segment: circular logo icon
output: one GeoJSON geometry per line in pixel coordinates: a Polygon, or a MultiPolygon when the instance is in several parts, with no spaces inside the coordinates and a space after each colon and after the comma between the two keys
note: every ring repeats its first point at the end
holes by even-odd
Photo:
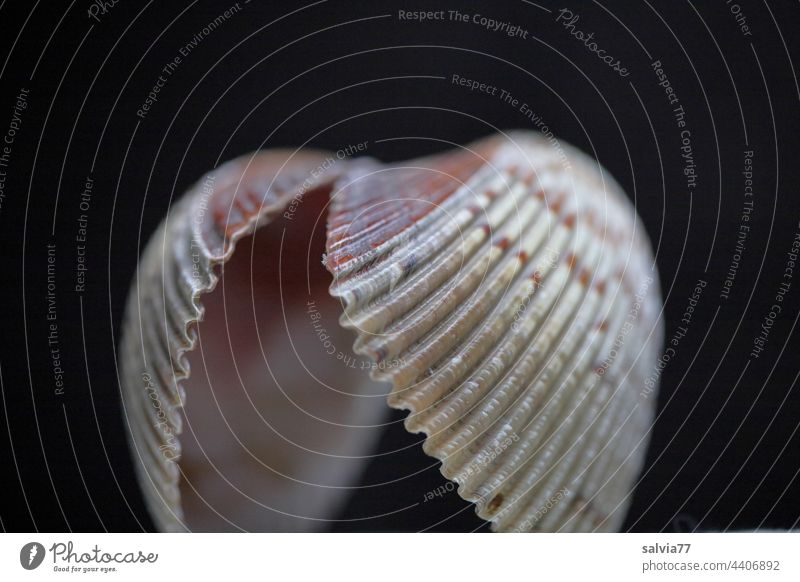
{"type": "Polygon", "coordinates": [[[32,570],[38,567],[43,561],[45,557],[45,549],[43,545],[37,542],[30,542],[23,546],[20,552],[20,562],[23,568],[27,570],[32,570]]]}

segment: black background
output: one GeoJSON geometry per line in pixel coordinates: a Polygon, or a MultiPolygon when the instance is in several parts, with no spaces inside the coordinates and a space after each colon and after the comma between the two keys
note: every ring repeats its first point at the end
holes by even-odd
{"type": "MultiPolygon", "coordinates": [[[[445,149],[431,139],[390,140],[410,136],[463,143],[500,129],[535,128],[514,106],[450,83],[453,73],[506,89],[541,115],[555,135],[595,155],[631,195],[658,251],[668,337],[675,331],[696,281],[708,281],[689,330],[663,374],[659,414],[646,467],[625,527],[635,531],[675,531],[797,526],[800,508],[796,325],[800,298],[800,274],[794,280],[760,359],[749,358],[752,342],[772,305],[800,219],[798,156],[800,152],[800,93],[791,61],[800,62],[797,2],[738,2],[753,35],[744,36],[726,2],[497,2],[322,2],[311,4],[250,1],[184,58],[144,120],[136,115],[162,68],[204,27],[234,2],[120,2],[95,22],[86,15],[90,3],[4,2],[1,9],[0,135],[6,132],[20,88],[31,90],[14,143],[0,213],[3,300],[0,328],[3,412],[0,429],[1,517],[3,530],[139,530],[152,528],[132,474],[120,413],[115,349],[125,299],[140,250],[176,195],[217,163],[258,148],[306,144],[335,150],[368,139],[370,155],[390,162],[445,149]],[[47,342],[46,244],[57,244],[57,303],[66,394],[55,395],[47,342]],[[679,132],[666,97],[650,65],[660,59],[685,110],[699,176],[697,189],[687,193],[679,132]],[[478,13],[528,29],[528,39],[512,38],[470,22],[409,22],[398,19],[398,11],[422,8],[478,13]],[[745,149],[754,150],[755,198],[749,232],[729,300],[719,296],[735,250],[744,199],[742,169],[745,149]],[[95,180],[89,219],[87,290],[73,292],[78,204],[88,174],[95,180]],[[554,20],[564,6],[581,15],[578,25],[631,71],[622,79],[554,20]]],[[[486,528],[455,492],[422,504],[423,493],[445,483],[436,466],[403,430],[398,412],[380,447],[401,452],[375,457],[362,482],[395,482],[356,493],[333,530],[465,531],[486,528]],[[417,503],[411,509],[385,517],[371,517],[417,503]]]]}

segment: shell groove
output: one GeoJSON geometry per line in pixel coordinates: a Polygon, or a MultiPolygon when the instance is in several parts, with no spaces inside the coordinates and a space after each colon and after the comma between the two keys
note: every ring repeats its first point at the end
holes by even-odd
{"type": "MultiPolygon", "coordinates": [[[[371,378],[390,384],[389,406],[410,411],[404,425],[412,433],[425,433],[424,452],[441,461],[441,474],[457,483],[459,496],[476,504],[476,512],[498,531],[613,531],[621,526],[646,448],[655,399],[640,396],[646,376],[655,364],[662,338],[659,286],[649,242],[630,202],[612,178],[587,156],[568,146],[555,147],[530,133],[517,133],[487,138],[456,151],[388,166],[369,159],[347,160],[327,169],[325,152],[268,152],[230,162],[204,178],[180,200],[146,247],[128,303],[122,338],[121,390],[139,481],[158,528],[169,531],[186,529],[181,500],[180,435],[189,369],[186,356],[197,344],[196,325],[205,317],[201,297],[215,289],[219,267],[231,257],[237,240],[269,223],[314,190],[331,190],[324,264],[332,276],[330,294],[341,302],[341,325],[356,332],[354,351],[373,360],[371,378]]],[[[337,482],[344,488],[355,480],[356,470],[344,469],[337,482]]],[[[361,423],[377,417],[367,406],[352,417],[361,423]]],[[[339,493],[324,491],[322,503],[335,507],[339,493]]]]}

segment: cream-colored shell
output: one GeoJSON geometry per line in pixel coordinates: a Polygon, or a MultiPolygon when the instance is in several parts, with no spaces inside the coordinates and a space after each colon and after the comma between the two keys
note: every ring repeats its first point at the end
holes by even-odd
{"type": "MultiPolygon", "coordinates": [[[[458,484],[458,495],[476,504],[477,513],[498,531],[614,531],[620,527],[645,453],[656,396],[642,390],[662,346],[659,283],[648,239],[632,205],[616,183],[596,162],[571,147],[522,132],[488,138],[452,153],[387,166],[371,160],[345,161],[310,178],[326,155],[318,152],[270,152],[231,162],[200,182],[181,199],[146,247],[129,300],[122,341],[122,394],[140,482],[157,525],[163,530],[183,530],[177,458],[169,447],[181,429],[182,382],[188,375],[184,354],[194,346],[193,326],[202,316],[201,296],[215,288],[217,267],[229,257],[238,239],[264,224],[312,188],[331,188],[326,265],[334,277],[330,292],[342,302],[341,325],[356,332],[355,351],[377,362],[371,377],[389,383],[389,405],[410,411],[404,426],[411,432],[427,434],[423,450],[442,462],[441,473],[458,484]],[[167,406],[153,407],[154,396],[167,406]]],[[[339,479],[343,487],[355,481],[358,472],[348,469],[339,479]]],[[[375,411],[366,409],[354,418],[375,419],[375,411]]]]}

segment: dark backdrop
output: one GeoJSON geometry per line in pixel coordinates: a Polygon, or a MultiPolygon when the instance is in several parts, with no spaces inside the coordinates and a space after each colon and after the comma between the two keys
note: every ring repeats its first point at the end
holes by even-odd
{"type": "MultiPolygon", "coordinates": [[[[666,337],[674,335],[698,279],[707,282],[688,331],[663,373],[660,406],[647,465],[626,526],[638,531],[796,526],[800,511],[796,322],[800,297],[800,273],[792,282],[760,358],[750,357],[753,342],[775,301],[800,218],[798,159],[800,93],[791,61],[800,62],[797,2],[540,2],[319,2],[315,3],[240,1],[238,10],[206,37],[202,31],[234,2],[120,2],[104,11],[85,0],[70,3],[6,1],[0,4],[0,134],[15,131],[5,165],[0,216],[3,292],[1,335],[2,408],[0,437],[1,525],[6,530],[135,530],[152,528],[133,478],[120,416],[115,349],[125,298],[139,251],[175,196],[217,162],[262,147],[309,145],[333,149],[368,140],[370,156],[394,161],[443,149],[434,140],[389,140],[412,135],[463,143],[501,128],[537,128],[515,106],[451,83],[453,73],[500,87],[531,106],[558,137],[596,155],[631,195],[656,247],[666,305],[666,337]],[[55,244],[55,294],[64,394],[56,394],[48,336],[47,261],[49,244],[55,244]],[[527,39],[488,29],[473,21],[403,21],[397,12],[422,9],[479,14],[520,27],[527,39]],[[659,59],[685,113],[697,178],[694,189],[687,188],[680,128],[652,64],[659,59]],[[75,292],[77,217],[87,176],[93,180],[87,227],[85,291],[75,292]],[[605,64],[555,19],[563,7],[580,16],[574,28],[594,33],[596,42],[628,70],[624,77],[605,64]],[[169,76],[145,118],[136,115],[165,66],[200,34],[201,38],[169,76]],[[745,199],[743,169],[747,150],[753,151],[754,197],[745,199]],[[733,263],[738,264],[727,300],[720,295],[733,263]],[[742,220],[746,199],[754,202],[748,222],[742,220]],[[751,227],[736,251],[742,224],[751,227]]],[[[363,482],[395,481],[391,485],[360,490],[340,517],[347,519],[383,514],[420,501],[422,493],[445,483],[436,466],[403,430],[399,413],[379,446],[400,453],[375,457],[363,482]]],[[[471,530],[484,528],[469,506],[453,493],[388,517],[338,523],[334,530],[471,530]]]]}

